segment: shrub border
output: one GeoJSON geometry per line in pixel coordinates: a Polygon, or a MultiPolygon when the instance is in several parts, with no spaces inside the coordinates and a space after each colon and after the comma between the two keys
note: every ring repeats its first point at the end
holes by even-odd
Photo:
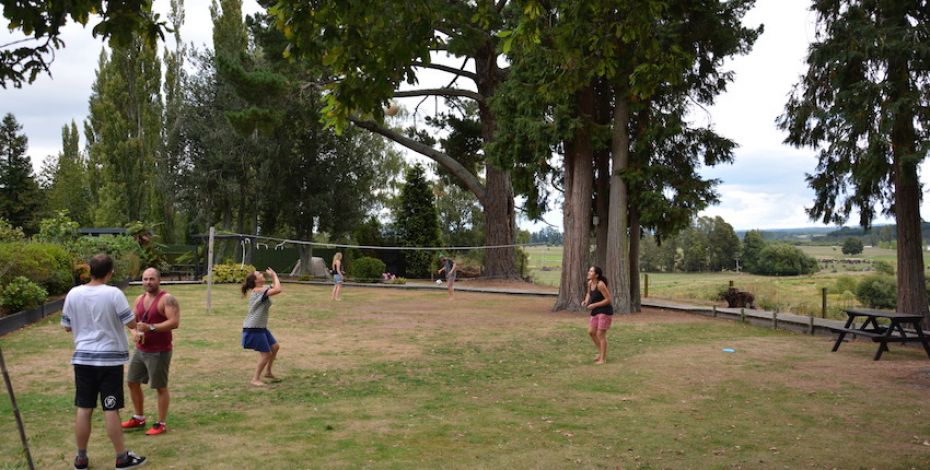
{"type": "Polygon", "coordinates": [[[26,310],[0,317],[0,336],[2,336],[39,321],[46,317],[61,311],[64,303],[64,296],[60,299],[48,302],[34,309],[26,310]]]}

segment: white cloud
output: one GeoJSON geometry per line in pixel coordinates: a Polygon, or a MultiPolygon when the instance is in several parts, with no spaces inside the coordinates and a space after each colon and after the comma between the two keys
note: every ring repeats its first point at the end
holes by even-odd
{"type": "MultiPolygon", "coordinates": [[[[63,27],[61,37],[67,46],[55,52],[55,59],[51,66],[51,76],[42,73],[32,84],[25,85],[20,89],[9,88],[0,90],[0,114],[12,113],[23,127],[23,131],[29,139],[28,153],[32,159],[34,168],[37,172],[45,156],[58,153],[61,148],[61,128],[73,120],[77,122],[83,138],[83,121],[88,115],[88,102],[91,92],[100,51],[104,47],[102,39],[92,37],[91,28],[97,22],[92,18],[87,28],[72,22],[63,27]]],[[[186,5],[186,21],[181,33],[183,42],[195,44],[198,48],[212,47],[212,22],[209,10],[210,2],[205,0],[187,0],[186,5]]],[[[23,38],[23,34],[12,34],[5,28],[0,28],[0,45],[23,38]]],[[[170,2],[166,0],[155,0],[154,9],[166,20],[170,2]]],[[[255,0],[244,0],[243,14],[251,14],[261,9],[255,0]]],[[[172,34],[165,36],[169,47],[174,47],[172,34]]]]}
{"type": "Polygon", "coordinates": [[[757,187],[737,184],[726,184],[719,187],[722,198],[729,202],[725,205],[715,206],[703,211],[702,215],[713,217],[720,216],[737,230],[754,229],[766,229],[810,226],[811,222],[805,212],[805,206],[810,205],[813,196],[806,191],[796,193],[776,192],[761,190],[757,187]]]}

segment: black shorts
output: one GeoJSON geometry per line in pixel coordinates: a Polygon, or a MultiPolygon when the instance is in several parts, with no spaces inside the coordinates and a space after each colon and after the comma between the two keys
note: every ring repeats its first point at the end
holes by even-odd
{"type": "Polygon", "coordinates": [[[76,407],[93,409],[97,407],[97,400],[99,395],[103,411],[119,410],[124,407],[123,375],[124,369],[122,365],[116,366],[92,366],[75,364],[74,369],[76,390],[74,403],[76,407]]]}

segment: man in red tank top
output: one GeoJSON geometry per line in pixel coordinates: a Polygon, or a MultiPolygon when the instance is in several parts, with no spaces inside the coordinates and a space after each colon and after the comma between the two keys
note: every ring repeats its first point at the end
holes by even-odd
{"type": "Polygon", "coordinates": [[[158,419],[145,434],[155,435],[167,432],[166,422],[169,403],[168,376],[172,352],[172,330],[179,326],[180,312],[177,300],[170,294],[160,289],[160,273],[154,268],[148,268],[143,272],[142,283],[145,292],[136,299],[133,309],[138,326],[132,333],[136,349],[130,362],[127,380],[135,413],[130,419],[121,424],[124,429],[144,427],[146,422],[144,411],[144,397],[141,384],[146,383],[157,392],[157,403],[158,419]]]}

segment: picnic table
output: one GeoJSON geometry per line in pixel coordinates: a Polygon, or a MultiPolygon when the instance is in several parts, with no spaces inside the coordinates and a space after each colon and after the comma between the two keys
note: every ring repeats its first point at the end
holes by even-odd
{"type": "Polygon", "coordinates": [[[871,338],[874,342],[878,342],[879,346],[874,357],[876,361],[880,359],[882,353],[889,350],[887,344],[891,342],[905,343],[910,342],[920,342],[930,358],[930,339],[924,334],[921,325],[924,316],[920,315],[884,311],[874,309],[845,309],[848,316],[844,328],[838,329],[839,335],[831,351],[837,351],[845,336],[849,334],[871,338]],[[855,320],[860,317],[865,320],[856,327],[855,320]],[[878,319],[887,320],[886,324],[879,324],[878,319]],[[908,324],[912,330],[908,331],[903,327],[908,324]]]}

